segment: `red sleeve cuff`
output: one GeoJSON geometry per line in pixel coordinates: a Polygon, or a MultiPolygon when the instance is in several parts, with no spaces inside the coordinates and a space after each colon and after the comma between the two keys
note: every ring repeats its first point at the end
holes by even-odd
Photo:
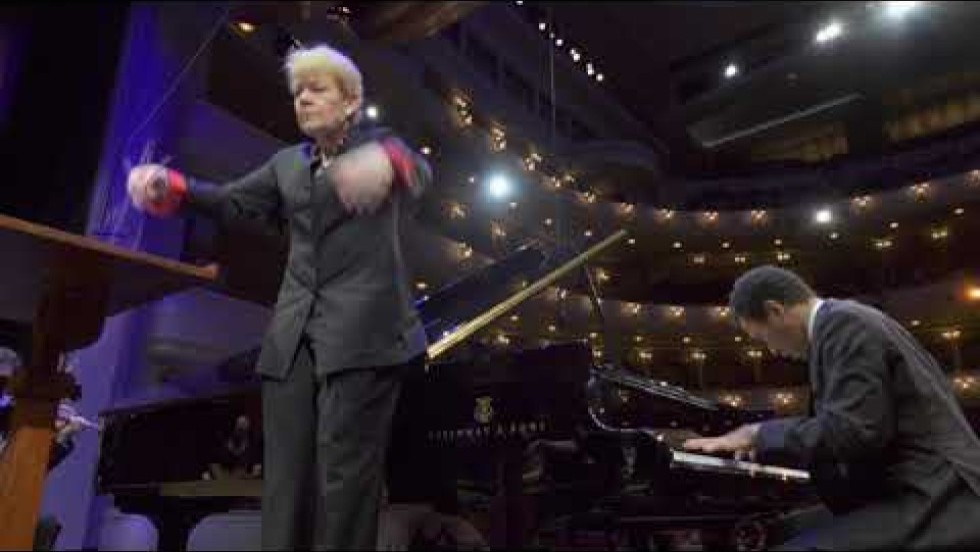
{"type": "Polygon", "coordinates": [[[169,190],[171,195],[178,199],[178,201],[183,199],[187,192],[187,187],[186,178],[179,172],[172,169],[167,169],[167,177],[169,190]]]}
{"type": "Polygon", "coordinates": [[[157,216],[168,216],[173,214],[178,211],[187,192],[187,185],[186,178],[179,172],[168,168],[166,171],[167,185],[167,194],[163,199],[149,206],[148,209],[151,213],[157,216]]]}
{"type": "Polygon", "coordinates": [[[389,138],[382,141],[381,144],[387,155],[394,171],[395,177],[395,183],[407,188],[411,185],[412,161],[409,153],[397,140],[389,138]]]}

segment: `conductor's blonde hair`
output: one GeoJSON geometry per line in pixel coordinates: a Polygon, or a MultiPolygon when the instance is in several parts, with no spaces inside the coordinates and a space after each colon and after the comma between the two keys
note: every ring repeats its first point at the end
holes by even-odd
{"type": "Polygon", "coordinates": [[[288,54],[284,66],[287,76],[290,92],[295,93],[297,80],[301,75],[313,73],[327,74],[335,79],[344,95],[349,98],[363,98],[363,79],[360,71],[351,59],[330,46],[320,44],[314,46],[295,49],[288,54]]]}

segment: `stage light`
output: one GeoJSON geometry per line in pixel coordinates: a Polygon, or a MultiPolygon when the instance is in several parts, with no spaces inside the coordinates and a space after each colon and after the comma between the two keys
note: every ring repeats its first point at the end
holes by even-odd
{"type": "Polygon", "coordinates": [[[864,195],[857,197],[853,198],[852,203],[856,209],[863,209],[868,207],[872,201],[872,197],[869,195],[864,195]]]}
{"type": "Polygon", "coordinates": [[[598,82],[602,82],[604,81],[604,77],[602,73],[597,73],[595,78],[598,82]]]}
{"type": "Polygon", "coordinates": [[[910,191],[915,198],[915,199],[920,200],[926,199],[929,193],[930,189],[930,185],[927,181],[926,183],[921,183],[910,186],[910,191]]]}
{"type": "Polygon", "coordinates": [[[817,32],[814,39],[816,43],[821,44],[828,43],[840,37],[844,31],[844,26],[838,21],[832,21],[817,32]]]}
{"type": "Polygon", "coordinates": [[[581,59],[581,55],[577,49],[573,48],[571,48],[569,53],[573,61],[577,63],[581,59]]]}
{"type": "Polygon", "coordinates": [[[890,19],[899,20],[903,18],[908,14],[916,9],[923,2],[915,1],[886,1],[882,3],[883,5],[884,15],[890,19]]]}
{"type": "Polygon", "coordinates": [[[503,151],[507,147],[506,136],[506,131],[501,126],[494,125],[490,130],[491,149],[496,152],[503,151]]]}
{"type": "Polygon", "coordinates": [[[738,76],[740,72],[740,69],[738,65],[733,63],[729,63],[724,70],[724,77],[729,79],[738,76]]]}
{"type": "Polygon", "coordinates": [[[374,105],[368,105],[365,110],[365,115],[371,120],[377,120],[380,116],[380,111],[378,107],[374,105]]]}
{"type": "Polygon", "coordinates": [[[245,21],[241,21],[236,24],[237,28],[242,32],[247,34],[253,32],[255,29],[255,25],[245,21]]]}
{"type": "Polygon", "coordinates": [[[496,174],[489,177],[486,184],[488,194],[495,199],[503,199],[509,197],[512,192],[512,184],[509,178],[501,174],[496,174]]]}
{"type": "Polygon", "coordinates": [[[830,224],[833,219],[833,215],[831,210],[827,208],[822,208],[815,212],[814,217],[814,221],[818,224],[830,224]]]}
{"type": "Polygon", "coordinates": [[[942,336],[944,340],[951,341],[956,341],[961,337],[961,333],[959,329],[953,329],[942,332],[942,336]]]}
{"type": "Polygon", "coordinates": [[[980,300],[980,287],[975,286],[971,286],[967,289],[966,294],[967,298],[971,301],[976,301],[980,300]]]}

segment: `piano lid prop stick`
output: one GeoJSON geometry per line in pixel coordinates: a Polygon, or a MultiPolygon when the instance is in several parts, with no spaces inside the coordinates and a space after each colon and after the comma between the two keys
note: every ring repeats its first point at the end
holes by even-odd
{"type": "Polygon", "coordinates": [[[430,360],[434,359],[505,314],[528,298],[534,295],[568,273],[613,244],[627,236],[627,231],[621,229],[590,248],[541,279],[463,325],[430,346],[427,351],[430,360]]]}

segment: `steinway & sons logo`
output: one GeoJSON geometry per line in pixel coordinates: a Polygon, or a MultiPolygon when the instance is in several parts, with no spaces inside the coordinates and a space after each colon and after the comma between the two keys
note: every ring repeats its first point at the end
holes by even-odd
{"type": "Polygon", "coordinates": [[[477,397],[474,409],[474,420],[481,424],[488,424],[492,419],[494,413],[492,403],[492,397],[486,396],[482,397],[477,397]]]}

